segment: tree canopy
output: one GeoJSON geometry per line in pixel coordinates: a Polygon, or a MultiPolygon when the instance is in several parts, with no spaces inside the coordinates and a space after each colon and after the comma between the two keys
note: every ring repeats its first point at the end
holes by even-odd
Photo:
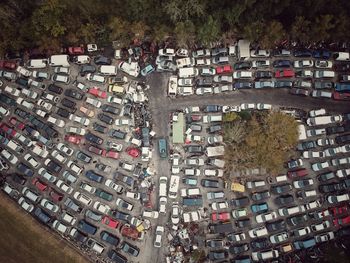
{"type": "Polygon", "coordinates": [[[0,9],[0,21],[2,28],[0,35],[0,53],[35,48],[56,50],[58,46],[80,44],[89,41],[102,45],[110,44],[111,40],[117,40],[126,45],[136,39],[146,38],[159,42],[170,36],[175,37],[180,45],[191,45],[195,43],[205,46],[217,40],[225,40],[230,37],[235,39],[245,37],[267,48],[274,47],[278,42],[287,39],[304,43],[319,41],[349,41],[348,29],[350,13],[350,1],[344,0],[334,0],[330,5],[328,0],[313,1],[309,0],[278,0],[274,1],[266,0],[246,0],[242,1],[234,0],[211,1],[207,0],[131,0],[126,1],[118,0],[102,0],[98,1],[90,0],[34,0],[30,1],[14,0],[3,0],[0,9]]]}
{"type": "Polygon", "coordinates": [[[248,168],[264,168],[273,174],[277,174],[282,171],[284,163],[288,160],[293,153],[298,140],[298,134],[297,123],[294,118],[283,113],[274,111],[268,114],[253,114],[251,118],[247,121],[237,118],[232,121],[226,123],[224,129],[224,141],[226,145],[225,157],[227,165],[226,169],[231,170],[236,169],[238,170],[248,168]]]}

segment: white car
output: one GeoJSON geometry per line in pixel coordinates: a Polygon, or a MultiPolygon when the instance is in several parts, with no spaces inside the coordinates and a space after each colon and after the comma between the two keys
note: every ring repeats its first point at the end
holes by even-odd
{"type": "Polygon", "coordinates": [[[140,193],[136,193],[128,191],[126,193],[126,197],[131,198],[129,199],[140,200],[140,193]]]}
{"type": "Polygon", "coordinates": [[[85,126],[88,126],[90,124],[90,120],[84,117],[82,117],[72,114],[70,114],[69,117],[69,119],[73,121],[81,124],[85,126]]]}
{"type": "Polygon", "coordinates": [[[244,103],[240,105],[240,109],[243,110],[255,109],[256,107],[257,106],[253,103],[244,103]]]}
{"type": "Polygon", "coordinates": [[[196,61],[196,66],[210,66],[211,64],[211,62],[209,58],[197,58],[196,61]]]}
{"type": "Polygon", "coordinates": [[[246,208],[238,208],[240,209],[236,209],[232,210],[232,216],[233,218],[238,219],[242,217],[246,217],[248,214],[248,212],[246,208]]]}
{"type": "Polygon", "coordinates": [[[256,219],[257,223],[262,223],[266,222],[271,221],[277,218],[277,213],[275,212],[268,212],[270,213],[261,214],[256,216],[256,219]]]}
{"type": "Polygon", "coordinates": [[[294,236],[299,237],[301,237],[307,235],[311,233],[311,231],[310,227],[306,226],[308,227],[304,227],[297,229],[293,230],[293,232],[294,236]]]}
{"type": "Polygon", "coordinates": [[[164,233],[164,227],[162,226],[157,226],[156,229],[155,234],[154,247],[159,248],[163,247],[162,246],[162,236],[164,233]]]}
{"type": "Polygon", "coordinates": [[[32,144],[33,148],[32,147],[31,151],[38,156],[43,157],[41,158],[46,158],[48,156],[49,152],[47,150],[45,145],[41,146],[40,144],[36,142],[37,143],[32,144]]]}
{"type": "Polygon", "coordinates": [[[321,116],[326,114],[326,110],[322,108],[321,109],[313,110],[312,109],[309,113],[309,116],[312,117],[321,116]]]}
{"type": "Polygon", "coordinates": [[[227,106],[223,106],[222,108],[222,112],[224,113],[231,112],[240,112],[241,110],[240,106],[236,105],[232,106],[225,105],[227,106]]]}
{"type": "Polygon", "coordinates": [[[64,153],[68,156],[72,156],[72,155],[74,152],[74,150],[66,145],[62,143],[58,143],[56,146],[57,149],[64,153]]]}
{"type": "Polygon", "coordinates": [[[159,217],[159,212],[157,211],[144,211],[142,215],[144,217],[156,219],[159,217]]]}
{"type": "Polygon", "coordinates": [[[73,188],[71,187],[63,181],[59,179],[58,181],[57,179],[56,186],[59,188],[64,192],[68,194],[71,194],[73,192],[73,188]]]}
{"type": "Polygon", "coordinates": [[[313,67],[314,63],[312,60],[300,60],[298,61],[294,61],[294,68],[304,68],[313,67]]]}
{"type": "Polygon", "coordinates": [[[49,122],[61,128],[65,126],[65,122],[63,120],[55,118],[51,116],[49,116],[47,120],[49,122]]]}
{"type": "Polygon", "coordinates": [[[230,236],[230,240],[232,240],[236,242],[238,242],[246,240],[246,234],[242,232],[243,233],[233,233],[229,234],[230,236]]]}
{"type": "Polygon", "coordinates": [[[251,238],[263,237],[264,236],[268,235],[268,232],[265,226],[259,226],[261,227],[257,227],[250,230],[249,231],[248,233],[251,238]]]}
{"type": "Polygon", "coordinates": [[[268,57],[270,56],[270,52],[267,50],[260,49],[258,50],[251,50],[250,52],[250,56],[253,57],[268,57]]]}
{"type": "Polygon", "coordinates": [[[215,202],[211,204],[211,209],[215,211],[219,210],[226,209],[229,207],[227,202],[225,201],[221,201],[223,202],[215,202]]]}
{"type": "Polygon", "coordinates": [[[318,243],[326,242],[335,238],[334,232],[332,231],[324,233],[323,233],[315,236],[315,240],[317,244],[318,243]]]}
{"type": "Polygon", "coordinates": [[[87,103],[97,108],[100,108],[102,104],[102,102],[97,99],[92,98],[88,97],[86,99],[86,103],[87,103]]]}
{"type": "Polygon", "coordinates": [[[96,201],[93,206],[93,208],[100,212],[104,214],[108,214],[111,209],[109,206],[98,201],[96,201]]]}
{"type": "Polygon", "coordinates": [[[338,169],[340,170],[336,170],[336,176],[339,178],[343,178],[348,176],[349,174],[350,176],[350,169],[338,169]]]}
{"type": "Polygon", "coordinates": [[[43,198],[40,203],[41,206],[54,213],[57,213],[59,209],[59,207],[55,204],[49,200],[45,198],[43,198]]]}
{"type": "Polygon", "coordinates": [[[85,64],[89,64],[91,60],[91,58],[89,56],[85,55],[80,55],[73,57],[73,62],[80,65],[85,64]]]}
{"type": "Polygon", "coordinates": [[[57,103],[58,103],[59,99],[60,98],[49,93],[42,93],[41,97],[54,102],[57,103]]]}
{"type": "Polygon", "coordinates": [[[340,153],[340,148],[338,147],[331,147],[333,148],[328,148],[324,150],[324,153],[326,157],[334,156],[335,155],[339,153],[340,153]]]}
{"type": "Polygon", "coordinates": [[[309,179],[299,180],[293,181],[293,184],[294,188],[299,189],[304,187],[304,185],[313,185],[314,183],[313,179],[311,178],[307,178],[309,179]]]}
{"type": "Polygon", "coordinates": [[[278,233],[270,236],[270,238],[269,238],[271,243],[274,244],[280,243],[285,241],[287,240],[289,236],[287,232],[280,232],[282,233],[278,233]]]}
{"type": "Polygon", "coordinates": [[[159,202],[159,213],[163,213],[164,214],[166,213],[166,209],[167,199],[166,197],[160,197],[159,202]]]}
{"type": "Polygon", "coordinates": [[[83,168],[79,166],[74,162],[70,160],[67,164],[68,169],[69,168],[77,175],[81,174],[83,170],[83,168]]]}
{"type": "Polygon", "coordinates": [[[333,145],[335,144],[335,140],[331,138],[322,138],[317,140],[317,145],[320,146],[324,146],[333,145]]]}
{"type": "Polygon", "coordinates": [[[54,67],[54,72],[57,73],[69,75],[70,73],[70,68],[66,67],[56,67],[55,69],[54,67]]]}
{"type": "Polygon", "coordinates": [[[83,136],[84,136],[86,132],[87,131],[83,128],[78,127],[70,126],[66,128],[66,132],[69,133],[71,133],[83,136]]]}
{"type": "Polygon", "coordinates": [[[185,163],[186,165],[195,166],[203,166],[204,164],[204,159],[202,158],[187,158],[186,160],[185,158],[185,163]]]}
{"type": "Polygon", "coordinates": [[[44,111],[39,109],[35,109],[34,112],[39,116],[43,118],[45,118],[48,114],[48,113],[44,111]]]}
{"type": "Polygon", "coordinates": [[[4,148],[1,152],[1,155],[6,159],[12,164],[16,164],[18,162],[18,158],[16,156],[5,149],[4,148]]]}
{"type": "Polygon", "coordinates": [[[32,155],[28,153],[28,155],[27,153],[24,157],[24,160],[28,162],[33,168],[37,168],[39,165],[39,163],[32,155]]]}
{"type": "Polygon", "coordinates": [[[271,249],[269,250],[256,252],[252,252],[252,257],[253,261],[259,262],[263,261],[267,261],[271,259],[274,259],[279,257],[279,253],[278,250],[275,250],[271,249]]]}
{"type": "Polygon", "coordinates": [[[323,151],[304,151],[302,155],[304,159],[305,158],[307,159],[312,158],[321,158],[325,157],[325,155],[323,151]]]}
{"type": "Polygon", "coordinates": [[[252,72],[250,71],[235,71],[233,74],[233,79],[251,79],[253,76],[252,72]]]}
{"type": "Polygon", "coordinates": [[[333,204],[335,204],[343,202],[350,200],[349,195],[350,194],[345,193],[343,194],[335,195],[331,195],[327,197],[327,199],[328,203],[333,204]]]}
{"type": "Polygon", "coordinates": [[[70,80],[70,77],[68,75],[62,74],[53,74],[51,80],[52,78],[52,81],[56,82],[60,82],[65,84],[69,84],[70,80]]]}
{"type": "Polygon", "coordinates": [[[194,84],[194,80],[191,78],[179,78],[178,81],[178,86],[193,86],[194,84]]]}
{"type": "Polygon", "coordinates": [[[231,91],[233,90],[232,85],[222,85],[218,86],[215,86],[213,89],[213,93],[216,94],[222,93],[225,92],[231,91]]]}
{"type": "Polygon", "coordinates": [[[329,167],[329,162],[327,161],[323,162],[321,162],[312,164],[312,166],[311,167],[313,171],[319,171],[321,170],[329,167]]]}
{"type": "Polygon", "coordinates": [[[333,63],[332,61],[318,60],[317,60],[315,64],[315,67],[318,68],[331,68],[333,67],[333,63]]]}
{"type": "Polygon", "coordinates": [[[158,55],[161,56],[173,56],[171,57],[175,56],[175,50],[170,48],[165,48],[163,49],[159,49],[158,51],[158,55]]]}
{"type": "Polygon", "coordinates": [[[124,191],[124,187],[120,185],[117,184],[110,179],[108,179],[105,181],[105,185],[110,188],[116,191],[116,193],[120,194],[124,191]]]}
{"type": "Polygon", "coordinates": [[[22,89],[22,94],[29,98],[34,99],[34,100],[38,98],[38,93],[32,90],[27,89],[23,88],[25,89],[22,89]]]}
{"type": "Polygon", "coordinates": [[[22,197],[18,199],[18,204],[26,211],[30,213],[34,210],[34,205],[30,203],[23,197],[22,197]]]}
{"type": "Polygon", "coordinates": [[[63,155],[57,150],[53,150],[51,153],[52,156],[57,160],[62,163],[65,163],[67,161],[67,157],[66,157],[63,155]]]}
{"type": "Polygon", "coordinates": [[[225,170],[219,169],[204,169],[204,175],[210,177],[212,176],[217,177],[223,177],[224,171],[225,170]]]}
{"type": "Polygon", "coordinates": [[[216,75],[215,77],[214,75],[213,81],[219,83],[231,83],[233,82],[233,78],[231,76],[219,75],[221,76],[216,75]]]}
{"type": "Polygon", "coordinates": [[[127,210],[132,211],[133,209],[133,205],[130,203],[126,201],[121,198],[117,198],[115,204],[116,202],[116,204],[119,208],[123,208],[127,210]]]}
{"type": "Polygon", "coordinates": [[[136,77],[140,74],[140,68],[138,63],[136,62],[126,63],[128,62],[123,61],[119,63],[118,68],[125,73],[130,75],[136,77]]]}
{"type": "Polygon", "coordinates": [[[195,90],[195,94],[197,95],[200,95],[213,94],[213,88],[211,87],[200,87],[202,88],[198,88],[195,90]]]}
{"type": "Polygon", "coordinates": [[[91,194],[94,194],[96,190],[96,188],[92,186],[88,183],[84,182],[81,182],[79,187],[85,191],[91,194]]]}
{"type": "Polygon", "coordinates": [[[18,97],[20,98],[17,98],[16,102],[17,104],[22,106],[28,109],[28,110],[32,110],[34,108],[34,104],[23,99],[24,98],[18,97]]]}
{"type": "Polygon", "coordinates": [[[18,89],[8,86],[6,86],[4,90],[6,92],[16,97],[18,97],[20,95],[21,91],[22,90],[18,89]]]}
{"type": "Polygon", "coordinates": [[[52,183],[54,183],[57,179],[57,177],[53,175],[44,168],[40,168],[38,172],[39,175],[44,178],[48,181],[52,183]]]}
{"type": "Polygon", "coordinates": [[[62,234],[66,234],[68,232],[69,228],[57,220],[55,220],[52,224],[53,229],[54,229],[61,233],[62,234]]]}
{"type": "Polygon", "coordinates": [[[88,206],[92,203],[92,199],[88,196],[84,194],[79,192],[75,192],[73,196],[76,200],[82,203],[87,206],[88,206]]]}
{"type": "Polygon", "coordinates": [[[259,110],[270,110],[272,109],[272,105],[271,104],[261,103],[257,103],[256,105],[256,109],[259,110]]]}
{"type": "Polygon", "coordinates": [[[37,71],[33,71],[32,73],[32,77],[33,77],[37,79],[48,79],[46,80],[50,79],[50,74],[46,72],[37,71]]]}
{"type": "Polygon", "coordinates": [[[331,225],[329,220],[325,220],[327,221],[324,221],[320,223],[316,224],[312,224],[311,226],[311,230],[314,232],[318,232],[319,231],[324,230],[330,227],[331,225]]]}
{"type": "Polygon", "coordinates": [[[108,102],[120,105],[124,104],[123,103],[123,99],[122,99],[118,97],[112,96],[108,96],[107,100],[108,102]]]}
{"type": "Polygon", "coordinates": [[[180,220],[181,212],[181,210],[178,204],[179,203],[173,203],[172,207],[171,216],[171,220],[174,225],[175,225],[179,224],[180,220]]]}

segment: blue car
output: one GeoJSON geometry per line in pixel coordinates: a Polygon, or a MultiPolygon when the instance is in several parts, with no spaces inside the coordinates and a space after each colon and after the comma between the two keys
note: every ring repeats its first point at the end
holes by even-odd
{"type": "Polygon", "coordinates": [[[329,59],[331,56],[331,52],[326,50],[315,50],[312,52],[312,56],[315,58],[322,59],[329,59]]]}
{"type": "Polygon", "coordinates": [[[294,56],[297,57],[310,57],[312,56],[312,52],[310,50],[306,49],[301,49],[303,50],[298,50],[293,53],[294,56]]]}
{"type": "Polygon", "coordinates": [[[28,166],[25,164],[21,162],[17,165],[17,169],[25,175],[29,177],[32,177],[34,175],[34,171],[28,166]]]}
{"type": "Polygon", "coordinates": [[[294,243],[294,247],[297,249],[305,249],[310,248],[316,245],[316,242],[313,236],[312,238],[310,238],[305,240],[295,241],[294,243]]]}
{"type": "Polygon", "coordinates": [[[289,60],[275,60],[273,63],[273,67],[276,68],[285,68],[292,67],[292,62],[289,60]]]}
{"type": "Polygon", "coordinates": [[[251,209],[253,213],[264,213],[268,211],[268,207],[267,203],[261,203],[259,204],[255,204],[251,205],[251,209]]]}
{"type": "Polygon", "coordinates": [[[350,84],[346,84],[336,83],[335,88],[336,91],[341,92],[350,92],[350,84]]]}
{"type": "Polygon", "coordinates": [[[92,170],[88,170],[87,172],[86,170],[85,176],[89,179],[96,182],[100,183],[102,182],[104,178],[103,176],[98,174],[92,170]]]}
{"type": "Polygon", "coordinates": [[[142,76],[146,76],[155,71],[154,65],[153,67],[150,63],[149,65],[148,65],[144,68],[141,70],[141,74],[142,76]]]}

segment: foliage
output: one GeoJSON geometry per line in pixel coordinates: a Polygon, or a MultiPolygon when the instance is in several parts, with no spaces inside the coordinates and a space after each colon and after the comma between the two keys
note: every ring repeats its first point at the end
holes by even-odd
{"type": "Polygon", "coordinates": [[[255,168],[265,168],[272,174],[278,174],[283,169],[283,165],[288,159],[296,145],[298,140],[297,122],[291,117],[280,112],[272,112],[268,114],[254,114],[250,120],[246,122],[241,121],[237,121],[228,125],[226,124],[224,128],[224,142],[227,144],[225,156],[228,165],[226,168],[230,170],[234,169],[255,168]]]}
{"type": "Polygon", "coordinates": [[[207,46],[212,42],[217,41],[219,37],[220,33],[220,26],[218,20],[212,18],[214,17],[210,16],[209,16],[206,22],[199,27],[198,32],[198,40],[202,43],[207,46]]]}
{"type": "Polygon", "coordinates": [[[235,120],[240,118],[238,114],[234,112],[227,112],[229,113],[225,113],[223,116],[223,121],[226,122],[231,122],[235,121],[235,120]]]}
{"type": "Polygon", "coordinates": [[[184,21],[186,22],[181,22],[177,23],[176,27],[174,32],[179,46],[181,47],[185,47],[188,45],[189,45],[194,42],[194,39],[195,27],[191,21],[184,21]]]}

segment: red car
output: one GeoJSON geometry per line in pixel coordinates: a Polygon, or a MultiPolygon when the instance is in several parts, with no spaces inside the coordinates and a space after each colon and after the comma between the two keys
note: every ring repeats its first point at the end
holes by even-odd
{"type": "Polygon", "coordinates": [[[140,156],[141,155],[141,151],[137,148],[130,147],[126,149],[126,151],[128,154],[129,155],[134,158],[136,158],[140,156]]]}
{"type": "Polygon", "coordinates": [[[0,60],[0,68],[12,70],[15,70],[17,68],[17,64],[14,62],[4,60],[0,60]]]}
{"type": "Polygon", "coordinates": [[[48,186],[39,180],[40,179],[35,178],[32,180],[32,184],[37,187],[40,191],[46,191],[48,188],[48,186]]]}
{"type": "Polygon", "coordinates": [[[78,144],[76,145],[80,144],[81,140],[82,142],[82,136],[74,135],[65,135],[64,139],[66,140],[64,141],[70,142],[74,144],[78,144]]]}
{"type": "Polygon", "coordinates": [[[295,76],[295,72],[293,70],[289,69],[280,69],[282,70],[277,70],[275,73],[275,78],[291,78],[295,76]]]}
{"type": "Polygon", "coordinates": [[[98,147],[91,145],[86,149],[90,152],[98,155],[102,155],[102,156],[106,155],[106,150],[98,148],[98,147]]]}
{"type": "Polygon", "coordinates": [[[214,212],[216,213],[212,213],[211,217],[213,221],[226,221],[230,220],[230,214],[227,212],[220,212],[222,213],[214,212]]]}
{"type": "Polygon", "coordinates": [[[119,226],[119,222],[116,220],[108,216],[104,216],[102,219],[102,223],[110,227],[115,229],[119,226]]]}
{"type": "Polygon", "coordinates": [[[333,99],[336,100],[350,100],[350,93],[342,93],[335,91],[333,93],[333,99]]]}
{"type": "Polygon", "coordinates": [[[90,88],[88,91],[88,93],[96,97],[102,98],[105,99],[107,98],[107,92],[105,91],[103,91],[96,87],[92,87],[94,88],[90,88]]]}
{"type": "Polygon", "coordinates": [[[64,196],[63,194],[53,189],[52,189],[49,194],[50,196],[53,200],[58,202],[62,200],[64,196]]]}
{"type": "Polygon", "coordinates": [[[350,215],[349,215],[346,217],[333,219],[333,222],[334,226],[339,227],[346,225],[350,223],[350,215]]]}
{"type": "Polygon", "coordinates": [[[343,205],[343,206],[334,207],[330,207],[329,210],[330,213],[334,216],[339,216],[347,213],[348,211],[349,210],[347,205],[343,205]]]}
{"type": "Polygon", "coordinates": [[[25,124],[19,121],[14,117],[12,117],[9,121],[11,125],[12,125],[16,128],[22,130],[25,128],[25,124]]]}
{"type": "Polygon", "coordinates": [[[308,173],[307,169],[297,169],[299,170],[288,171],[287,174],[289,178],[293,178],[307,176],[308,174],[308,173]]]}
{"type": "Polygon", "coordinates": [[[0,129],[4,131],[8,135],[11,137],[13,137],[18,133],[15,130],[6,124],[2,123],[0,126],[0,129]]]}
{"type": "Polygon", "coordinates": [[[85,51],[83,47],[68,47],[68,54],[71,55],[83,55],[85,51]]]}
{"type": "Polygon", "coordinates": [[[105,157],[109,158],[118,159],[119,157],[119,153],[115,151],[111,150],[109,150],[105,155],[105,157]]]}
{"type": "Polygon", "coordinates": [[[232,66],[230,65],[223,65],[225,66],[220,66],[216,68],[216,74],[229,74],[233,72],[232,66]]]}

